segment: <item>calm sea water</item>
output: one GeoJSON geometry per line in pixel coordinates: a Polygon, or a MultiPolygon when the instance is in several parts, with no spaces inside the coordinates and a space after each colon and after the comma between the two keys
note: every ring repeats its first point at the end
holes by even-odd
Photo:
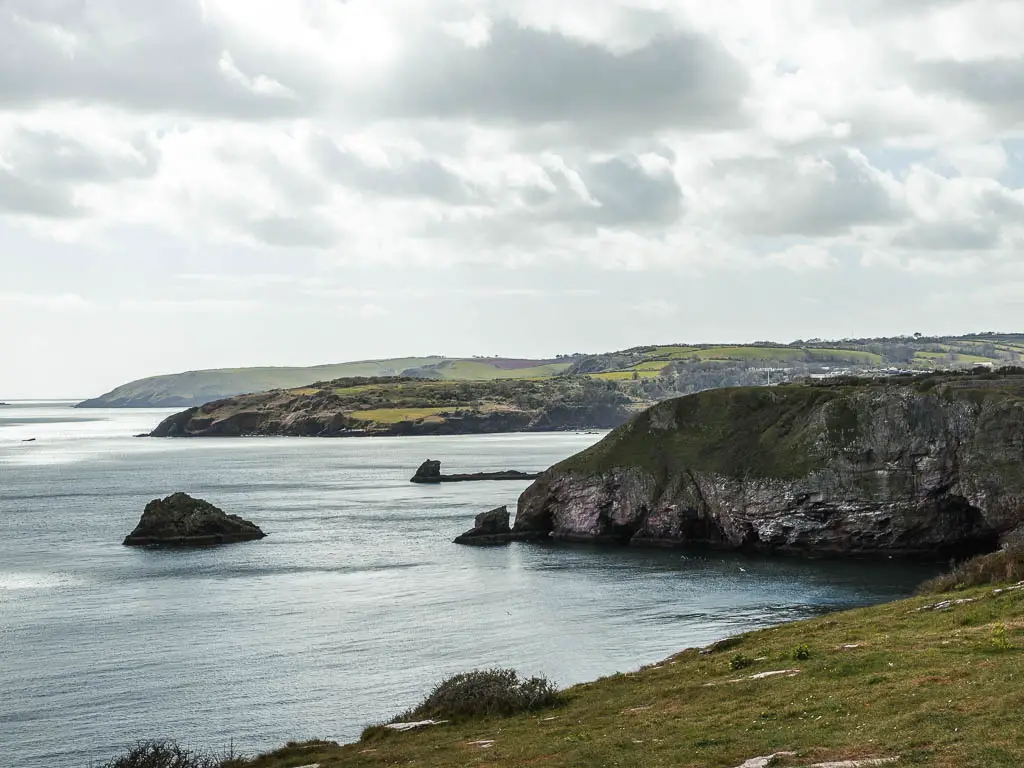
{"type": "Polygon", "coordinates": [[[448,470],[541,469],[586,447],[600,437],[570,434],[474,436],[441,438],[153,440],[130,437],[153,427],[168,411],[78,411],[62,403],[17,403],[0,409],[0,764],[6,768],[62,768],[100,762],[140,739],[173,737],[194,747],[258,751],[301,738],[353,739],[364,726],[411,706],[439,677],[478,666],[510,666],[567,684],[637,667],[738,631],[901,596],[932,571],[907,566],[742,559],[723,555],[519,544],[497,549],[463,548],[450,543],[481,510],[514,502],[526,483],[479,483],[424,487],[407,481],[424,458],[441,458],[448,470]],[[255,521],[271,535],[263,541],[211,549],[169,552],[123,548],[119,541],[134,527],[147,500],[182,489],[255,521]]]}

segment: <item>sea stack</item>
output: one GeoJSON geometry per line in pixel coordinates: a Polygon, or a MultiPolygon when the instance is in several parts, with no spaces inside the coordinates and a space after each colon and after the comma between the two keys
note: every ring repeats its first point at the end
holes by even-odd
{"type": "Polygon", "coordinates": [[[462,474],[441,474],[441,462],[436,460],[426,460],[416,471],[410,482],[420,484],[434,484],[458,482],[489,481],[531,481],[540,478],[540,473],[529,473],[516,470],[508,470],[462,474]]]}
{"type": "Polygon", "coordinates": [[[153,546],[176,547],[205,546],[261,539],[266,535],[258,526],[236,515],[230,515],[208,502],[179,492],[160,500],[156,499],[148,503],[138,525],[125,539],[123,544],[127,546],[153,546]]]}
{"type": "Polygon", "coordinates": [[[468,531],[455,539],[453,543],[476,546],[493,546],[507,544],[511,539],[510,514],[506,505],[476,516],[474,528],[468,531]]]}

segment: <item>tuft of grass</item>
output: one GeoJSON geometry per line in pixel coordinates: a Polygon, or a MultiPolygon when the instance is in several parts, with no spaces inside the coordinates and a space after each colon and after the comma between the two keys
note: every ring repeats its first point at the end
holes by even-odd
{"type": "Polygon", "coordinates": [[[505,717],[555,706],[563,702],[562,695],[552,683],[543,677],[520,679],[515,669],[496,669],[478,670],[457,674],[440,682],[418,706],[401,715],[391,722],[414,721],[429,719],[448,720],[463,720],[490,717],[505,717]]]}
{"type": "Polygon", "coordinates": [[[811,658],[812,654],[810,646],[805,643],[796,645],[792,648],[789,654],[790,658],[797,661],[802,660],[807,660],[811,658]]]}
{"type": "Polygon", "coordinates": [[[730,670],[736,671],[748,668],[754,664],[754,660],[742,653],[739,653],[730,658],[729,665],[730,670]]]}
{"type": "Polygon", "coordinates": [[[1000,551],[972,558],[954,567],[949,573],[943,574],[923,583],[918,589],[918,594],[938,594],[982,586],[1016,582],[1024,580],[1024,549],[1000,550],[1000,551]]]}

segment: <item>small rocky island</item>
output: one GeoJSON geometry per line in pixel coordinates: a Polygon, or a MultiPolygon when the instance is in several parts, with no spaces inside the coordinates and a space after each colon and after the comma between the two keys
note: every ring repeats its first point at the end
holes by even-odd
{"type": "Polygon", "coordinates": [[[261,539],[267,536],[258,526],[236,515],[230,515],[208,502],[179,492],[160,500],[156,499],[147,504],[139,523],[122,543],[127,546],[151,546],[174,547],[205,546],[261,539]]]}
{"type": "Polygon", "coordinates": [[[476,516],[473,528],[455,539],[453,543],[475,546],[492,546],[508,544],[513,538],[510,523],[510,514],[506,505],[476,516]]]}
{"type": "Polygon", "coordinates": [[[440,472],[441,462],[436,460],[426,460],[417,470],[410,482],[421,484],[433,484],[455,482],[482,481],[531,481],[541,477],[540,473],[528,473],[515,470],[508,470],[467,474],[457,474],[445,475],[440,472]]]}

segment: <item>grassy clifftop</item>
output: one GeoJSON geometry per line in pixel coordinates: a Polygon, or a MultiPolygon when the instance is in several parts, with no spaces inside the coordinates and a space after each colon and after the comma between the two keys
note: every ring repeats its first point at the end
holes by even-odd
{"type": "Polygon", "coordinates": [[[435,356],[386,359],[310,367],[272,367],[205,370],[150,377],[122,385],[99,397],[82,402],[79,407],[188,407],[241,394],[299,387],[314,382],[356,377],[393,377],[406,376],[442,380],[483,380],[551,377],[568,369],[570,362],[492,358],[452,359],[435,356]]]}
{"type": "Polygon", "coordinates": [[[296,744],[240,764],[252,768],[285,768],[317,764],[322,768],[485,766],[492,768],[598,766],[630,768],[735,768],[758,756],[778,755],[770,765],[781,767],[810,766],[828,761],[900,758],[892,764],[949,768],[1017,768],[1024,763],[1024,732],[1018,727],[1024,692],[1018,681],[1024,678],[1024,583],[1007,589],[974,588],[947,595],[926,596],[822,617],[740,635],[701,652],[692,648],[637,672],[616,675],[569,689],[565,706],[522,716],[463,721],[406,734],[395,734],[348,745],[320,742],[296,744]]]}
{"type": "Polygon", "coordinates": [[[637,402],[618,391],[614,385],[584,377],[562,377],[537,380],[528,379],[475,382],[459,382],[402,378],[343,379],[296,388],[235,397],[192,408],[163,421],[152,436],[220,436],[265,435],[318,436],[429,434],[444,434],[598,428],[609,428],[619,425],[646,403],[637,402]]]}
{"type": "MultiPolygon", "coordinates": [[[[832,450],[855,443],[859,431],[879,402],[871,393],[914,396],[934,395],[947,400],[959,399],[965,402],[1004,401],[1008,404],[1024,403],[1024,369],[1009,368],[998,371],[950,372],[877,379],[842,378],[811,383],[709,390],[657,404],[589,449],[558,465],[558,469],[588,473],[618,466],[634,466],[657,472],[669,466],[736,476],[798,478],[823,465],[832,457],[832,450]]],[[[925,419],[929,416],[922,407],[915,418],[925,419]]]]}

